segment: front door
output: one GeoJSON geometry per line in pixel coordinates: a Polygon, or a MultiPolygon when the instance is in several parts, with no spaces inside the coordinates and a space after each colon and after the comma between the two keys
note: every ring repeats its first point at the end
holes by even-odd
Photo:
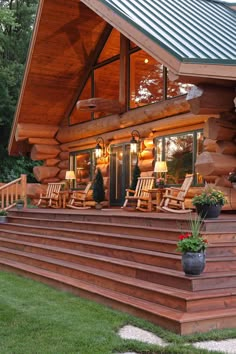
{"type": "Polygon", "coordinates": [[[110,202],[111,206],[122,206],[124,202],[125,196],[125,189],[130,187],[132,179],[132,175],[133,169],[137,161],[137,154],[130,154],[130,144],[126,143],[127,144],[112,145],[110,149],[110,202]]]}

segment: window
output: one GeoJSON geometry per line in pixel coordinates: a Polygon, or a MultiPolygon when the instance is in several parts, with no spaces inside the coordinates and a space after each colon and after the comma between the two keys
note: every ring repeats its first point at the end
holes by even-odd
{"type": "Polygon", "coordinates": [[[73,153],[71,153],[70,158],[70,169],[74,170],[75,172],[76,179],[74,182],[73,188],[80,189],[84,189],[88,182],[92,180],[94,172],[94,154],[92,148],[91,150],[81,151],[73,153]]]}
{"type": "MultiPolygon", "coordinates": [[[[197,156],[199,154],[203,151],[203,135],[202,131],[191,131],[193,132],[188,132],[174,135],[170,135],[162,137],[156,139],[156,144],[157,160],[166,160],[168,169],[167,176],[167,184],[182,184],[184,178],[187,173],[195,173],[195,169],[194,167],[197,156]]],[[[202,177],[197,174],[194,181],[195,184],[203,183],[202,177]]]]}

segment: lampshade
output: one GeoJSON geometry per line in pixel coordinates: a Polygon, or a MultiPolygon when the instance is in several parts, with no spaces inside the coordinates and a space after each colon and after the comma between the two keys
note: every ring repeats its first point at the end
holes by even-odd
{"type": "Polygon", "coordinates": [[[167,166],[167,165],[166,161],[156,161],[154,169],[154,172],[166,172],[168,171],[167,166]]]}
{"type": "Polygon", "coordinates": [[[66,171],[65,179],[67,180],[71,180],[76,179],[75,174],[75,172],[71,170],[70,171],[66,171]]]}

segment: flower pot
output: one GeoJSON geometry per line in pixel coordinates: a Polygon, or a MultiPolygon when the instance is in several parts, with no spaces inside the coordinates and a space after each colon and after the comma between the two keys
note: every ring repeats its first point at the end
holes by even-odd
{"type": "Polygon", "coordinates": [[[183,254],[182,255],[182,263],[183,271],[184,271],[186,275],[192,276],[196,276],[200,275],[203,271],[205,267],[206,260],[205,259],[205,252],[201,251],[203,252],[187,252],[183,254]]]}
{"type": "Polygon", "coordinates": [[[200,204],[196,204],[196,210],[199,216],[200,214],[201,218],[207,219],[211,219],[216,218],[220,215],[222,206],[220,204],[214,205],[209,205],[205,204],[201,205],[200,204]]]}
{"type": "Polygon", "coordinates": [[[7,216],[5,215],[1,215],[0,218],[0,223],[7,223],[7,216]]]}
{"type": "Polygon", "coordinates": [[[25,204],[19,203],[18,204],[17,202],[16,207],[18,210],[23,209],[24,205],[25,204]]]}
{"type": "Polygon", "coordinates": [[[235,190],[236,188],[236,182],[232,182],[232,185],[235,190]]]}
{"type": "Polygon", "coordinates": [[[103,206],[102,205],[101,203],[96,203],[95,206],[96,211],[97,210],[101,210],[103,206]]]}

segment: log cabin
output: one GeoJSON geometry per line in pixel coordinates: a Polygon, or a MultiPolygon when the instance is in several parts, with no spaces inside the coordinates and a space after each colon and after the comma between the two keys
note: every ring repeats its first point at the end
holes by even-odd
{"type": "Polygon", "coordinates": [[[74,170],[76,178],[72,187],[80,189],[93,177],[96,166],[101,168],[105,182],[107,203],[111,206],[122,205],[126,188],[131,184],[133,166],[138,162],[142,175],[152,175],[156,159],[167,161],[168,170],[166,177],[168,184],[181,184],[186,173],[195,173],[194,186],[202,185],[205,180],[223,188],[231,199],[228,207],[236,209],[236,191],[229,190],[233,186],[226,180],[229,173],[236,165],[235,137],[236,129],[235,99],[236,67],[236,40],[235,35],[236,23],[235,6],[212,0],[186,1],[131,2],[107,0],[94,1],[88,0],[70,0],[65,7],[65,1],[40,0],[20,95],[9,143],[9,155],[28,153],[32,160],[42,160],[43,164],[34,168],[34,175],[41,184],[63,181],[67,170],[74,170]],[[139,151],[135,154],[130,151],[131,137],[138,143],[139,151]],[[95,155],[95,148],[99,140],[102,154],[99,159],[95,155]]]}
{"type": "MultiPolygon", "coordinates": [[[[181,257],[176,251],[176,240],[180,233],[176,226],[176,217],[156,213],[115,215],[113,207],[123,205],[126,188],[130,185],[133,170],[137,162],[143,176],[152,176],[156,160],[167,163],[166,182],[171,185],[181,185],[186,173],[194,173],[194,181],[189,193],[189,204],[195,192],[207,181],[224,191],[229,201],[225,208],[236,210],[236,192],[226,177],[236,166],[235,132],[236,128],[235,98],[236,74],[236,6],[219,0],[129,0],[40,0],[23,81],[9,143],[9,155],[29,154],[32,160],[42,161],[42,165],[34,168],[34,174],[39,183],[29,193],[37,195],[48,183],[64,181],[67,171],[74,171],[76,179],[72,181],[74,189],[83,189],[93,177],[97,165],[102,170],[106,189],[106,200],[111,209],[97,216],[94,211],[86,217],[85,211],[61,210],[56,212],[28,209],[22,218],[12,212],[13,228],[17,222],[21,223],[20,246],[16,243],[16,255],[1,249],[0,269],[9,269],[84,296],[144,317],[164,327],[181,334],[187,334],[215,329],[235,327],[236,312],[235,303],[236,278],[235,273],[235,221],[228,218],[206,222],[204,234],[209,242],[206,272],[199,278],[184,277],[181,266],[181,257]],[[65,241],[61,242],[60,237],[79,233],[77,249],[86,253],[85,258],[76,256],[65,241]],[[26,258],[22,250],[22,239],[33,243],[34,233],[41,244],[36,254],[29,251],[26,258]],[[60,255],[49,249],[49,234],[58,236],[57,247],[61,247],[60,255]],[[85,246],[82,232],[91,227],[96,241],[92,247],[92,236],[84,235],[90,244],[85,246]],[[104,244],[104,234],[110,230],[108,249],[104,244]],[[103,243],[102,251],[97,248],[98,239],[103,243]],[[132,149],[131,142],[136,144],[139,149],[132,149]],[[82,268],[86,264],[86,273],[82,268]]],[[[6,237],[9,225],[1,227],[6,237]]],[[[7,245],[3,239],[1,245],[7,245]]]]}

